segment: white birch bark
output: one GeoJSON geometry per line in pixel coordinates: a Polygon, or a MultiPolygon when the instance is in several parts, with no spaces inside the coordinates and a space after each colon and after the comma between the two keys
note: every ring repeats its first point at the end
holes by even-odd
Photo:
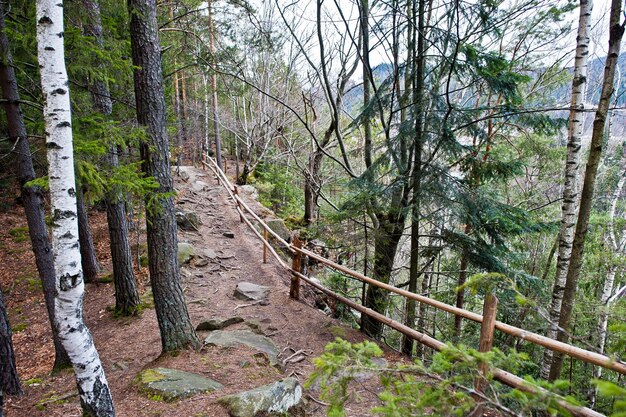
{"type": "MultiPolygon", "coordinates": [[[[589,52],[592,0],[580,0],[580,9],[579,22],[570,107],[570,118],[568,134],[567,153],[565,169],[565,179],[563,193],[562,216],[559,234],[557,268],[550,307],[550,321],[546,337],[556,338],[565,284],[574,237],[579,196],[578,175],[580,160],[581,139],[584,122],[584,104],[585,88],[587,84],[587,60],[589,52]]],[[[551,350],[545,349],[540,376],[547,380],[553,355],[551,350]]]]}
{"type": "Polygon", "coordinates": [[[63,22],[63,4],[61,0],[36,0],[38,60],[40,67],[42,89],[45,101],[44,110],[47,154],[49,166],[49,182],[53,220],[53,249],[56,274],[55,321],[59,337],[69,356],[74,369],[84,416],[115,416],[111,395],[102,366],[91,335],[83,320],[83,307],[84,284],[79,247],[72,137],[70,103],[67,74],[64,61],[63,22]]]}

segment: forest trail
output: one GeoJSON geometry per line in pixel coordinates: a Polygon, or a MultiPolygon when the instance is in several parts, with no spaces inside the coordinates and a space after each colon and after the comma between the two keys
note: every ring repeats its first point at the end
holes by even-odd
{"type": "MultiPolygon", "coordinates": [[[[339,336],[352,342],[363,341],[362,334],[341,324],[314,307],[311,291],[303,285],[303,302],[289,299],[289,274],[270,256],[267,264],[263,264],[261,243],[245,223],[241,223],[226,190],[217,183],[211,172],[184,166],[181,175],[175,175],[178,209],[196,213],[202,222],[197,231],[178,231],[179,242],[187,242],[195,247],[196,257],[182,267],[182,284],[193,325],[212,318],[239,316],[245,321],[231,326],[225,330],[255,330],[271,339],[281,352],[278,358],[279,363],[290,357],[302,360],[285,363],[282,370],[272,366],[252,348],[241,346],[229,348],[205,345],[200,351],[184,351],[175,357],[159,357],[161,350],[159,334],[154,309],[145,309],[140,318],[114,318],[110,308],[113,303],[113,284],[88,284],[85,300],[85,319],[92,332],[109,380],[118,417],[144,417],[165,416],[196,417],[228,416],[227,410],[216,402],[219,397],[244,391],[291,376],[304,383],[313,369],[312,359],[320,355],[326,344],[339,336]],[[148,398],[137,389],[134,380],[141,370],[157,367],[173,368],[196,373],[222,383],[224,388],[209,394],[200,394],[171,403],[148,398]],[[236,285],[244,281],[270,287],[269,304],[237,300],[233,295],[236,285]]],[[[66,371],[54,376],[47,376],[51,362],[50,337],[41,300],[26,291],[23,284],[19,283],[12,288],[17,297],[9,296],[10,310],[29,326],[14,335],[19,372],[24,382],[25,395],[20,398],[8,398],[5,407],[7,417],[38,416],[80,417],[81,413],[72,371],[66,371]]],[[[348,416],[365,416],[376,403],[373,381],[366,377],[354,387],[358,395],[347,405],[348,416]]],[[[100,260],[106,267],[108,246],[106,227],[99,213],[91,219],[99,249],[100,260]]],[[[325,416],[325,407],[314,399],[319,393],[314,389],[304,391],[305,405],[296,415],[325,416]]],[[[242,197],[261,218],[271,214],[256,201],[242,191],[242,197]]],[[[142,268],[139,280],[144,299],[149,299],[146,268],[142,268]]],[[[401,360],[395,352],[386,352],[386,360],[401,360]]],[[[204,340],[209,332],[198,331],[199,339],[204,340]]],[[[10,221],[19,221],[17,216],[10,221]]]]}

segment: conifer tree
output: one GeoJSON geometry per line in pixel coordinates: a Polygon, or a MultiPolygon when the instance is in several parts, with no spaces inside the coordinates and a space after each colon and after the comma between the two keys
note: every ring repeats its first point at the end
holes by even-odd
{"type": "Polygon", "coordinates": [[[147,227],[148,260],[156,313],[160,330],[163,352],[169,352],[198,346],[199,342],[189,317],[180,282],[180,273],[177,258],[177,226],[174,213],[173,187],[169,157],[169,146],[166,128],[166,111],[162,83],[161,54],[157,26],[155,0],[128,0],[130,19],[132,54],[134,67],[134,80],[138,122],[145,127],[147,138],[139,145],[145,174],[154,177],[159,184],[158,195],[148,196],[146,217],[147,227]]]}

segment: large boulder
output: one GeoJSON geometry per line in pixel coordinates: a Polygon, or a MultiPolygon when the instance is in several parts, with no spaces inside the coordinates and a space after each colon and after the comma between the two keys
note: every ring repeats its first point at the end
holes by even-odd
{"type": "Polygon", "coordinates": [[[192,212],[186,212],[181,210],[177,210],[175,214],[178,227],[182,230],[189,231],[198,231],[201,221],[197,214],[192,212]]]}
{"type": "Polygon", "coordinates": [[[259,387],[252,390],[233,395],[222,397],[218,401],[228,408],[230,415],[234,417],[254,417],[260,412],[282,415],[286,415],[289,409],[299,404],[302,396],[302,388],[297,379],[290,377],[277,382],[259,387]]]}
{"type": "Polygon", "coordinates": [[[189,262],[193,258],[195,254],[195,250],[194,246],[189,243],[179,242],[178,245],[178,251],[177,256],[179,265],[183,265],[189,262]]]}
{"type": "Polygon", "coordinates": [[[273,232],[274,232],[284,240],[289,241],[291,236],[290,230],[286,227],[285,222],[281,219],[270,219],[265,222],[273,232]]]}
{"type": "Polygon", "coordinates": [[[211,345],[225,347],[232,347],[240,345],[244,345],[252,348],[264,353],[268,356],[271,365],[277,365],[278,363],[277,357],[279,353],[278,347],[268,338],[248,330],[243,330],[227,331],[217,330],[212,332],[205,338],[204,343],[207,345],[211,345]]]}
{"type": "Polygon", "coordinates": [[[135,382],[139,389],[154,399],[169,401],[174,401],[180,399],[189,397],[195,394],[215,391],[223,387],[220,383],[196,374],[169,368],[153,368],[146,369],[137,375],[135,382]]]}
{"type": "Polygon", "coordinates": [[[236,285],[234,293],[235,297],[241,300],[254,301],[267,301],[268,295],[269,297],[270,288],[266,286],[259,285],[248,282],[241,282],[236,285]]]}

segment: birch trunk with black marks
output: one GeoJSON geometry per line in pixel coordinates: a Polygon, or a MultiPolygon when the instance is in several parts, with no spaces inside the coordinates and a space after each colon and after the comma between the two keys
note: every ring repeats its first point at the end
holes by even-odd
{"type": "Polygon", "coordinates": [[[177,258],[177,226],[174,214],[173,187],[170,164],[168,156],[169,149],[166,128],[166,111],[162,83],[161,56],[154,0],[128,0],[130,20],[131,41],[137,114],[138,122],[145,127],[147,132],[147,140],[139,144],[145,174],[154,177],[159,184],[158,195],[147,198],[148,209],[146,215],[149,268],[157,318],[160,330],[163,352],[169,352],[190,347],[199,347],[199,342],[189,317],[182,290],[177,258]]]}
{"type": "Polygon", "coordinates": [[[73,365],[84,416],[110,417],[115,415],[112,398],[100,359],[91,335],[83,320],[84,281],[80,263],[76,201],[70,103],[67,75],[64,62],[63,15],[63,3],[58,0],[37,0],[36,5],[38,58],[40,69],[42,90],[44,98],[44,109],[46,144],[49,168],[49,183],[52,211],[52,226],[54,265],[56,273],[55,326],[73,365]]]}
{"type": "Polygon", "coordinates": [[[16,367],[15,357],[12,340],[12,333],[2,291],[0,288],[0,417],[2,417],[3,413],[4,395],[22,395],[22,391],[16,367]]]}
{"type": "MultiPolygon", "coordinates": [[[[550,321],[546,336],[555,339],[557,334],[557,324],[559,320],[566,278],[573,242],[579,196],[578,174],[580,161],[581,140],[584,122],[584,101],[587,82],[587,60],[589,52],[592,0],[580,0],[579,22],[570,107],[570,117],[568,133],[567,153],[564,178],[563,199],[558,244],[558,252],[556,273],[549,310],[550,321]]],[[[545,349],[540,374],[543,379],[548,378],[553,354],[553,350],[545,349]]]]}
{"type": "MultiPolygon", "coordinates": [[[[624,26],[620,23],[622,4],[621,0],[611,0],[609,47],[605,65],[601,94],[593,125],[591,142],[584,180],[580,198],[580,205],[565,284],[559,320],[559,329],[556,340],[567,343],[569,336],[568,332],[578,280],[582,264],[582,258],[586,234],[587,233],[598,168],[603,146],[604,132],[609,106],[614,89],[615,70],[619,54],[621,41],[624,31],[624,26]]],[[[563,354],[555,353],[550,367],[549,380],[553,381],[560,377],[563,361],[563,354]]]]}
{"type": "MultiPolygon", "coordinates": [[[[122,189],[117,187],[109,190],[105,197],[110,247],[113,269],[113,280],[115,288],[115,311],[122,315],[131,315],[135,313],[140,301],[136,280],[133,268],[125,206],[122,189]]],[[[103,50],[103,32],[100,11],[100,6],[97,0],[82,0],[83,7],[87,14],[87,21],[84,27],[85,34],[94,38],[99,48],[103,50]]],[[[100,78],[90,80],[90,87],[94,109],[103,115],[108,116],[112,111],[112,102],[107,84],[100,78]]],[[[111,169],[115,169],[119,163],[117,144],[110,144],[107,157],[107,161],[111,169]]],[[[98,62],[99,70],[105,71],[103,64],[98,62]]]]}
{"type": "Polygon", "coordinates": [[[7,128],[9,140],[16,145],[17,167],[22,199],[32,247],[39,276],[41,281],[55,349],[53,372],[70,366],[70,360],[59,338],[54,325],[54,310],[55,276],[52,251],[45,220],[43,192],[40,187],[26,187],[26,183],[35,179],[35,175],[30,148],[20,104],[20,98],[7,36],[5,32],[4,17],[6,13],[6,3],[0,0],[0,85],[3,97],[6,101],[4,105],[7,117],[7,128]]]}

